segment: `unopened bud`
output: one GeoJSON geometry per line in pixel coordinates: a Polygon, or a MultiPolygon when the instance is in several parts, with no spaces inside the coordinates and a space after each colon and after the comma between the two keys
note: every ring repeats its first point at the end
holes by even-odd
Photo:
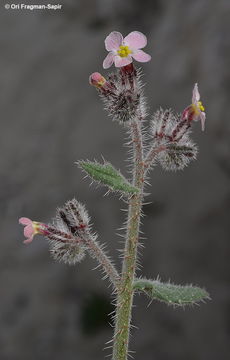
{"type": "Polygon", "coordinates": [[[63,224],[63,226],[67,226],[68,230],[74,235],[78,234],[82,234],[89,226],[89,220],[90,220],[87,212],[85,209],[84,205],[83,205],[75,199],[71,199],[73,200],[67,202],[63,207],[58,209],[57,212],[57,216],[61,221],[63,224]]]}
{"type": "Polygon", "coordinates": [[[51,247],[51,253],[54,259],[70,264],[74,264],[80,261],[84,258],[86,246],[84,241],[85,233],[88,229],[89,225],[89,217],[83,205],[75,199],[70,200],[61,208],[57,209],[56,220],[55,218],[53,226],[49,227],[50,234],[47,237],[49,238],[51,247]]]}
{"type": "Polygon", "coordinates": [[[90,75],[89,80],[90,85],[94,86],[98,88],[102,87],[106,83],[106,79],[99,73],[97,72],[95,72],[90,75]]]}

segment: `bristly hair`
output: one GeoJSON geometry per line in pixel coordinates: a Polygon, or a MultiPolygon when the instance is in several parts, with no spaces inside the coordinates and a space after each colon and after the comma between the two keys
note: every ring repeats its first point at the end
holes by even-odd
{"type": "Polygon", "coordinates": [[[146,100],[143,93],[143,84],[141,80],[141,70],[132,67],[130,71],[121,70],[116,73],[111,73],[108,78],[107,82],[109,89],[108,91],[103,91],[99,88],[98,90],[101,98],[104,103],[106,109],[114,121],[118,121],[122,124],[126,124],[130,122],[135,118],[144,119],[146,116],[146,100]]]}
{"type": "Polygon", "coordinates": [[[89,225],[89,217],[83,205],[75,199],[70,200],[63,207],[57,209],[56,216],[52,225],[49,226],[50,232],[47,236],[50,244],[50,251],[52,256],[55,260],[62,261],[67,264],[74,265],[83,259],[85,255],[86,246],[84,243],[84,233],[86,229],[89,225]]]}
{"type": "Polygon", "coordinates": [[[180,115],[176,114],[170,109],[164,110],[160,108],[159,110],[155,112],[151,121],[151,147],[153,151],[161,146],[165,146],[165,149],[161,151],[154,157],[154,162],[158,161],[162,168],[166,170],[173,170],[171,171],[181,170],[189,164],[192,160],[196,159],[197,154],[198,150],[196,145],[190,138],[190,124],[181,119],[180,115]]]}

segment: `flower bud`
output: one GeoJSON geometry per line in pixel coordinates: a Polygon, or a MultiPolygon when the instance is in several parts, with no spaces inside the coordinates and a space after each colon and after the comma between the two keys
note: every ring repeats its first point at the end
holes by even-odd
{"type": "Polygon", "coordinates": [[[191,161],[196,159],[197,153],[197,148],[195,144],[190,140],[186,139],[186,140],[181,141],[177,144],[171,144],[166,147],[165,151],[162,151],[158,154],[157,159],[160,164],[164,170],[172,171],[181,170],[188,166],[191,161]]]}
{"type": "Polygon", "coordinates": [[[84,205],[83,205],[75,199],[71,199],[73,200],[68,201],[63,207],[58,209],[57,212],[57,217],[64,227],[67,227],[70,232],[74,235],[82,233],[86,231],[86,230],[89,226],[89,220],[90,220],[87,212],[85,209],[84,205]]]}
{"type": "Polygon", "coordinates": [[[90,85],[94,86],[98,88],[102,87],[106,83],[106,79],[99,73],[97,72],[95,72],[90,75],[89,80],[90,85]]]}
{"type": "Polygon", "coordinates": [[[20,224],[25,225],[24,234],[26,238],[23,242],[27,244],[31,242],[36,234],[44,235],[49,240],[51,254],[55,260],[58,260],[71,265],[81,261],[84,257],[87,246],[85,239],[89,234],[89,217],[83,205],[79,203],[75,198],[74,200],[69,201],[61,208],[57,209],[57,213],[53,223],[49,225],[33,221],[28,218],[23,217],[19,219],[20,224]]]}
{"type": "Polygon", "coordinates": [[[80,261],[84,258],[86,246],[84,240],[85,235],[88,230],[89,224],[89,217],[83,205],[79,203],[76,199],[71,199],[73,200],[67,202],[62,208],[57,209],[56,219],[55,217],[54,225],[49,228],[50,232],[49,236],[47,236],[50,241],[51,249],[51,254],[55,260],[63,261],[64,263],[73,264],[80,261]]]}
{"type": "MultiPolygon", "coordinates": [[[[122,124],[128,123],[138,118],[140,120],[145,117],[146,113],[145,99],[143,95],[143,86],[140,79],[140,72],[134,68],[133,63],[128,65],[120,68],[120,69],[117,73],[113,73],[108,76],[108,80],[101,86],[96,86],[103,101],[106,109],[111,117],[122,124]]],[[[98,79],[98,75],[92,74],[90,78],[90,83],[94,85],[94,80],[97,85],[98,79]]]]}

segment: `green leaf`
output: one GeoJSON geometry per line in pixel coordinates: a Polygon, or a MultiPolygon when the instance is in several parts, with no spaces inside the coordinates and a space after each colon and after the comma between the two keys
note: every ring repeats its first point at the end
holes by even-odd
{"type": "Polygon", "coordinates": [[[93,180],[108,186],[112,191],[119,191],[123,193],[127,193],[132,194],[138,193],[139,190],[130,184],[121,173],[117,170],[109,163],[100,164],[96,162],[84,161],[79,161],[78,163],[79,165],[93,180]]]}
{"type": "Polygon", "coordinates": [[[175,285],[170,283],[163,283],[158,280],[136,279],[133,284],[134,289],[145,292],[148,296],[152,299],[158,300],[166,303],[169,305],[176,305],[180,306],[196,304],[200,301],[204,301],[205,300],[210,299],[209,294],[203,289],[190,285],[183,286],[179,285],[175,285]]]}

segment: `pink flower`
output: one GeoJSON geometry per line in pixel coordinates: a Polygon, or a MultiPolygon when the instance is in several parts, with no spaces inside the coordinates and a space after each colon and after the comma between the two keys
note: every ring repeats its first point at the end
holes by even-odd
{"type": "Polygon", "coordinates": [[[196,83],[193,90],[192,100],[192,104],[185,109],[182,114],[182,118],[184,119],[188,119],[190,121],[199,121],[200,119],[201,123],[202,131],[204,131],[205,127],[205,123],[206,115],[204,111],[205,109],[201,101],[200,100],[200,94],[198,88],[198,84],[196,83]]]}
{"type": "Polygon", "coordinates": [[[151,56],[146,53],[141,49],[145,47],[147,43],[147,39],[145,35],[138,31],[134,31],[127,35],[124,39],[120,32],[113,31],[106,37],[105,42],[105,49],[110,52],[106,57],[103,62],[103,67],[106,69],[112,66],[114,62],[116,67],[122,67],[127,65],[131,63],[134,59],[140,62],[147,62],[151,60],[151,56]]]}
{"type": "Polygon", "coordinates": [[[26,244],[31,243],[33,239],[34,235],[39,234],[44,235],[46,234],[45,227],[46,229],[46,225],[38,222],[35,222],[31,220],[28,218],[23,217],[19,219],[19,223],[23,225],[25,225],[24,231],[24,235],[26,238],[26,240],[22,241],[26,244]]]}

